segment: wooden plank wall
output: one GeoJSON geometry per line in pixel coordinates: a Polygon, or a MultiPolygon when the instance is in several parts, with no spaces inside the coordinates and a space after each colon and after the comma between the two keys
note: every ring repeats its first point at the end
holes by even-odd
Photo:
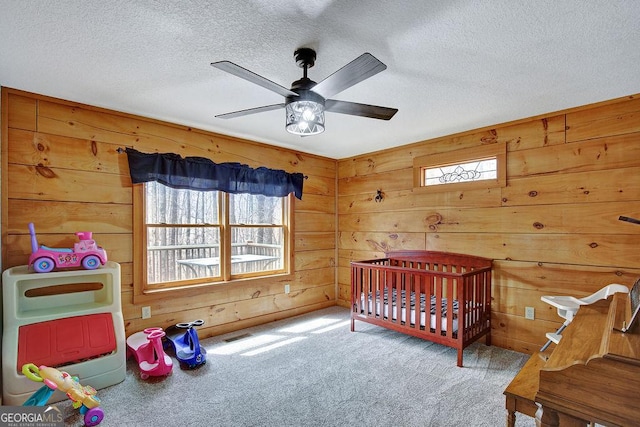
{"type": "Polygon", "coordinates": [[[425,249],[464,253],[493,258],[495,262],[492,311],[492,344],[524,352],[534,352],[546,341],[544,333],[556,330],[561,322],[554,309],[539,300],[541,296],[550,294],[585,296],[610,283],[632,284],[640,275],[640,226],[617,220],[620,215],[640,218],[640,96],[631,96],[596,105],[426,141],[338,161],[338,257],[339,305],[350,305],[349,261],[382,257],[384,251],[399,249],[425,249]],[[431,193],[413,192],[412,161],[416,157],[500,142],[507,143],[507,187],[500,189],[431,193]],[[535,307],[536,320],[525,320],[525,306],[535,307]],[[374,199],[379,188],[385,199],[377,204],[374,199]]]}
{"type": "Polygon", "coordinates": [[[71,247],[76,240],[75,231],[93,231],[95,240],[107,250],[110,259],[122,265],[122,300],[127,335],[151,326],[165,326],[201,318],[206,321],[200,336],[211,336],[336,304],[336,160],[329,159],[135,116],[51,98],[7,88],[2,88],[2,269],[27,263],[31,249],[27,224],[34,221],[40,243],[55,247],[71,247]],[[262,166],[306,174],[303,199],[295,202],[295,280],[264,280],[247,285],[213,286],[196,298],[175,298],[151,304],[152,319],[141,320],[141,306],[132,303],[132,188],[125,154],[118,154],[116,149],[127,146],[145,152],[174,152],[182,155],[207,157],[216,162],[241,162],[253,167],[262,166]],[[291,283],[291,293],[284,294],[284,283],[291,283]]]}

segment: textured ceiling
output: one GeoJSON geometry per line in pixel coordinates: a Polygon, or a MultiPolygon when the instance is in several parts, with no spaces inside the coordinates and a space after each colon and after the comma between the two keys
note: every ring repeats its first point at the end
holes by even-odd
{"type": "Polygon", "coordinates": [[[211,1],[181,0],[0,0],[0,85],[150,117],[338,159],[485,126],[628,95],[640,92],[640,0],[549,0],[525,1],[503,0],[382,1],[352,0],[233,0],[211,1]],[[303,138],[288,134],[284,128],[284,109],[226,120],[213,117],[218,114],[283,102],[282,96],[209,66],[212,61],[228,60],[286,87],[303,75],[292,57],[295,49],[302,46],[316,48],[318,57],[308,76],[318,82],[366,51],[387,65],[388,69],[332,97],[340,100],[398,108],[399,112],[390,122],[327,112],[325,133],[303,138]]]}

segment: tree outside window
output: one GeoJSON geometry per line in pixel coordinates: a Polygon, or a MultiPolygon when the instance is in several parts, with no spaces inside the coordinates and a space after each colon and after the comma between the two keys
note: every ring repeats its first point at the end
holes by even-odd
{"type": "Polygon", "coordinates": [[[144,281],[143,291],[149,291],[214,283],[224,283],[239,279],[286,273],[288,268],[288,255],[292,233],[289,228],[292,209],[291,195],[286,197],[274,197],[246,194],[229,194],[219,191],[201,191],[185,189],[175,189],[153,181],[143,184],[139,202],[134,204],[134,209],[145,209],[137,215],[145,220],[141,233],[134,233],[135,238],[134,247],[144,248],[144,260],[141,264],[146,270],[142,277],[144,281]]]}

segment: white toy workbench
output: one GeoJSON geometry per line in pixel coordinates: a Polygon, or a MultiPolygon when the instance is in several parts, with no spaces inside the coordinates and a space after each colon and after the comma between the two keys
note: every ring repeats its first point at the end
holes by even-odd
{"type": "MultiPolygon", "coordinates": [[[[80,383],[99,389],[121,382],[125,379],[126,365],[125,331],[121,305],[121,282],[120,265],[109,260],[103,267],[93,270],[77,270],[37,273],[30,271],[27,266],[17,266],[5,270],[2,276],[3,317],[2,360],[3,405],[22,405],[42,384],[28,380],[21,372],[22,365],[26,363],[55,367],[79,378],[80,383]]],[[[65,399],[65,395],[57,391],[48,402],[53,402],[65,399]]]]}

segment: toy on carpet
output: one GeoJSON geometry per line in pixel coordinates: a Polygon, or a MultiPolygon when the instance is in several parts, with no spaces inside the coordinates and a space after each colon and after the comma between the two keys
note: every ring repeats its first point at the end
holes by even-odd
{"type": "Polygon", "coordinates": [[[104,417],[104,411],[99,407],[100,403],[100,399],[96,396],[96,390],[90,386],[82,386],[77,377],[73,377],[66,372],[51,367],[43,366],[38,367],[33,364],[25,364],[22,368],[22,373],[29,379],[36,382],[44,382],[45,385],[32,394],[30,398],[26,400],[23,406],[44,406],[53,393],[57,389],[65,393],[73,403],[72,405],[74,409],[79,409],[84,418],[85,425],[90,427],[98,425],[104,417]]]}
{"type": "Polygon", "coordinates": [[[166,329],[166,333],[165,348],[171,348],[179,362],[191,369],[206,363],[206,349],[200,346],[199,338],[195,327],[204,325],[204,320],[199,319],[191,322],[179,323],[166,329]]]}
{"type": "Polygon", "coordinates": [[[33,265],[34,270],[39,273],[49,272],[56,268],[72,268],[81,267],[88,270],[96,269],[107,262],[107,255],[105,250],[96,244],[95,240],[92,239],[92,232],[75,232],[80,241],[75,243],[73,248],[53,248],[43,245],[39,245],[37,239],[33,222],[28,224],[31,237],[31,241],[32,253],[29,258],[29,266],[33,265]]]}
{"type": "Polygon", "coordinates": [[[127,356],[133,354],[140,368],[142,379],[147,379],[151,376],[159,376],[170,375],[172,372],[173,363],[170,357],[165,353],[163,348],[162,339],[165,335],[165,331],[161,328],[157,327],[152,327],[133,334],[127,338],[126,342],[127,346],[127,356]]]}

